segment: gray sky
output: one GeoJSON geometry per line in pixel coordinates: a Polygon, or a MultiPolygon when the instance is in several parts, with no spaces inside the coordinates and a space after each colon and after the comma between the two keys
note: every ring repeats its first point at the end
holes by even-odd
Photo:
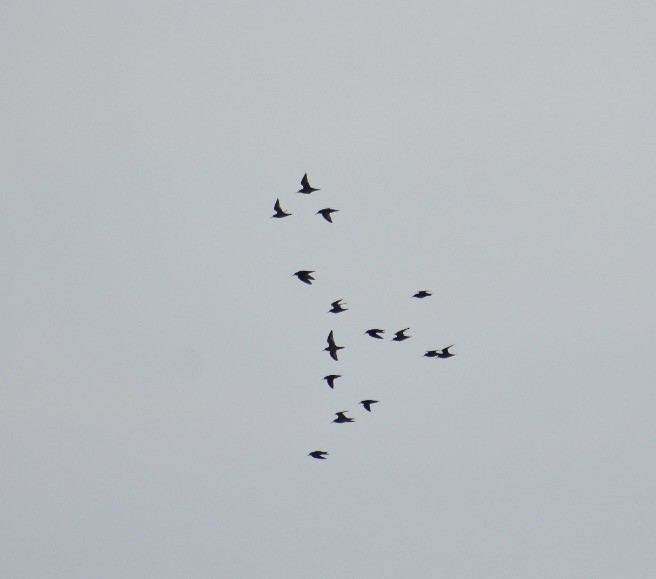
{"type": "Polygon", "coordinates": [[[654,225],[655,220],[654,5],[646,2],[237,2],[8,2],[0,20],[0,61],[3,69],[0,237],[3,277],[0,287],[0,449],[2,464],[0,576],[16,578],[395,577],[506,578],[653,577],[656,573],[655,536],[654,225]],[[361,335],[370,326],[394,331],[408,326],[413,339],[397,344],[361,335]],[[337,364],[321,351],[331,328],[345,351],[337,364]],[[454,343],[457,357],[447,360],[422,359],[423,351],[454,343]],[[294,194],[305,171],[320,191],[308,197],[294,194]],[[317,270],[312,288],[290,277],[298,269],[317,270]],[[325,312],[336,298],[346,299],[350,310],[335,317],[325,312]],[[349,409],[355,424],[331,425],[334,411],[349,409]],[[339,208],[332,226],[313,214],[325,206],[339,208]],[[269,220],[276,196],[293,217],[269,220]],[[368,416],[356,403],[368,396],[381,401],[368,416]],[[332,392],[320,378],[332,371],[343,375],[332,392]],[[316,448],[330,451],[329,461],[315,461],[305,455],[316,448]],[[418,289],[434,289],[435,297],[420,301],[409,298],[418,289]]]}

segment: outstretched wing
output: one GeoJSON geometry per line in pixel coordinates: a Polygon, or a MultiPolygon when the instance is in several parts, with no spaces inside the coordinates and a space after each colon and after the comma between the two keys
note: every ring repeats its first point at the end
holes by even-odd
{"type": "Polygon", "coordinates": [[[282,210],[279,199],[277,199],[274,206],[274,210],[278,213],[282,212],[282,210]]]}
{"type": "Polygon", "coordinates": [[[334,340],[333,331],[331,330],[328,336],[327,341],[330,348],[335,348],[335,344],[334,340]]]}
{"type": "Polygon", "coordinates": [[[335,348],[331,348],[329,353],[330,353],[331,358],[332,358],[336,361],[338,361],[337,353],[337,349],[335,348]]]}
{"type": "Polygon", "coordinates": [[[301,181],[301,186],[302,184],[303,188],[310,188],[309,181],[308,182],[307,172],[303,177],[301,181]]]}

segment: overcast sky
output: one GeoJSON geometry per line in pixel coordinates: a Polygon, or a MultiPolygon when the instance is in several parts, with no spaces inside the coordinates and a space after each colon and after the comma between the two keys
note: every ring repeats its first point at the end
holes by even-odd
{"type": "Polygon", "coordinates": [[[0,62],[2,66],[0,236],[0,454],[2,467],[0,576],[14,579],[439,577],[450,578],[650,578],[656,576],[655,341],[655,6],[640,1],[254,2],[39,2],[6,0],[0,17],[0,62]],[[338,363],[322,352],[330,329],[343,349],[338,363]],[[453,344],[456,356],[447,360],[423,358],[424,351],[453,344]],[[319,191],[309,196],[295,194],[305,171],[319,191]],[[291,276],[298,269],[316,270],[312,287],[291,276]],[[349,312],[328,315],[331,300],[345,298],[349,312]],[[293,216],[270,220],[276,197],[293,216]],[[324,207],[338,208],[332,226],[314,213],[324,207]],[[388,330],[385,342],[362,335],[372,326],[388,330]],[[349,410],[354,424],[331,424],[338,410],[349,410]],[[410,326],[411,340],[390,342],[392,332],[410,326]],[[381,401],[367,414],[357,403],[366,397],[381,401]],[[329,373],[342,374],[332,391],[321,378],[329,373]],[[324,462],[306,456],[316,449],[331,453],[324,462]],[[418,289],[434,290],[429,299],[412,299],[418,289]]]}

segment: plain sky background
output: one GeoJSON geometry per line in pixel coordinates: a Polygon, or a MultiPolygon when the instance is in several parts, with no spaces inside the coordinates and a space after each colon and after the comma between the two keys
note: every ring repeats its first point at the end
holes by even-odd
{"type": "Polygon", "coordinates": [[[334,577],[555,578],[656,577],[655,344],[655,8],[652,1],[264,2],[40,2],[6,0],[0,18],[1,97],[0,324],[1,577],[11,578],[330,578],[334,577]],[[399,344],[362,336],[372,326],[394,331],[409,326],[412,339],[399,344]],[[322,351],[330,329],[346,350],[337,364],[322,351]],[[430,361],[422,353],[454,343],[456,358],[430,361]],[[309,197],[295,194],[305,171],[319,191],[309,197]],[[312,288],[291,277],[299,269],[317,270],[312,288]],[[338,316],[325,313],[334,299],[345,298],[350,310],[338,316]],[[333,425],[333,412],[349,409],[355,424],[333,425]],[[340,209],[331,225],[313,213],[326,206],[340,209]],[[276,197],[293,217],[270,220],[276,197]],[[320,378],[333,372],[343,375],[332,392],[320,378]],[[368,396],[380,401],[368,415],[356,403],[368,396]],[[306,457],[315,448],[331,452],[324,462],[306,457]],[[409,297],[420,288],[436,292],[426,301],[409,297]]]}

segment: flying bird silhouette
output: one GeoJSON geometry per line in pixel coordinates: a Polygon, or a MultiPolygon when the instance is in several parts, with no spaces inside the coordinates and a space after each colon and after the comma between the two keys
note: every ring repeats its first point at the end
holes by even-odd
{"type": "Polygon", "coordinates": [[[303,188],[296,192],[306,194],[311,194],[312,192],[320,190],[321,189],[311,187],[308,180],[307,173],[305,173],[301,181],[302,187],[303,188]]]}
{"type": "Polygon", "coordinates": [[[421,290],[419,291],[413,295],[413,297],[418,298],[424,298],[432,295],[433,294],[429,291],[425,290],[421,290]]]}
{"type": "Polygon", "coordinates": [[[331,422],[338,423],[344,423],[351,422],[355,421],[355,419],[346,417],[345,413],[349,411],[341,411],[334,414],[338,417],[331,422]]]}
{"type": "Polygon", "coordinates": [[[336,375],[332,374],[324,377],[323,380],[326,380],[328,384],[331,389],[334,389],[334,381],[338,378],[342,376],[340,375],[336,375]]]}
{"type": "Polygon", "coordinates": [[[325,451],[321,451],[317,450],[308,454],[308,456],[310,456],[316,459],[326,460],[325,455],[328,455],[329,453],[325,451]]]}
{"type": "Polygon", "coordinates": [[[364,400],[360,402],[368,412],[371,412],[371,405],[375,403],[378,403],[378,401],[374,400],[364,400]]]}
{"type": "Polygon", "coordinates": [[[298,277],[299,280],[309,285],[312,285],[312,281],[315,281],[314,276],[313,278],[311,274],[316,273],[313,271],[304,270],[300,270],[295,273],[292,275],[298,277]]]}
{"type": "Polygon", "coordinates": [[[455,356],[456,355],[449,352],[449,348],[454,347],[451,345],[441,350],[432,350],[427,352],[424,356],[431,357],[443,358],[443,359],[455,356]]]}
{"type": "Polygon", "coordinates": [[[328,208],[324,208],[316,213],[317,214],[321,214],[325,220],[326,220],[331,223],[332,223],[331,213],[337,212],[340,210],[328,208]]]}
{"type": "Polygon", "coordinates": [[[410,338],[412,336],[408,336],[403,333],[408,330],[410,328],[406,328],[404,329],[396,332],[394,338],[392,338],[392,341],[403,341],[410,338]]]}
{"type": "Polygon", "coordinates": [[[279,199],[277,199],[274,205],[274,210],[276,213],[270,217],[275,218],[283,218],[292,214],[284,211],[281,207],[281,205],[279,199]]]}
{"type": "Polygon", "coordinates": [[[336,361],[338,361],[337,353],[339,349],[344,349],[344,348],[336,345],[334,339],[333,331],[331,330],[327,339],[328,347],[324,348],[324,351],[328,351],[331,357],[336,361]]]}
{"type": "Polygon", "coordinates": [[[374,338],[383,339],[383,338],[380,334],[384,333],[385,331],[386,330],[378,329],[371,329],[364,332],[367,334],[371,337],[374,338]]]}
{"type": "Polygon", "coordinates": [[[340,299],[331,303],[331,309],[327,312],[332,313],[340,313],[348,310],[348,308],[344,308],[341,303],[344,300],[340,299]]]}

